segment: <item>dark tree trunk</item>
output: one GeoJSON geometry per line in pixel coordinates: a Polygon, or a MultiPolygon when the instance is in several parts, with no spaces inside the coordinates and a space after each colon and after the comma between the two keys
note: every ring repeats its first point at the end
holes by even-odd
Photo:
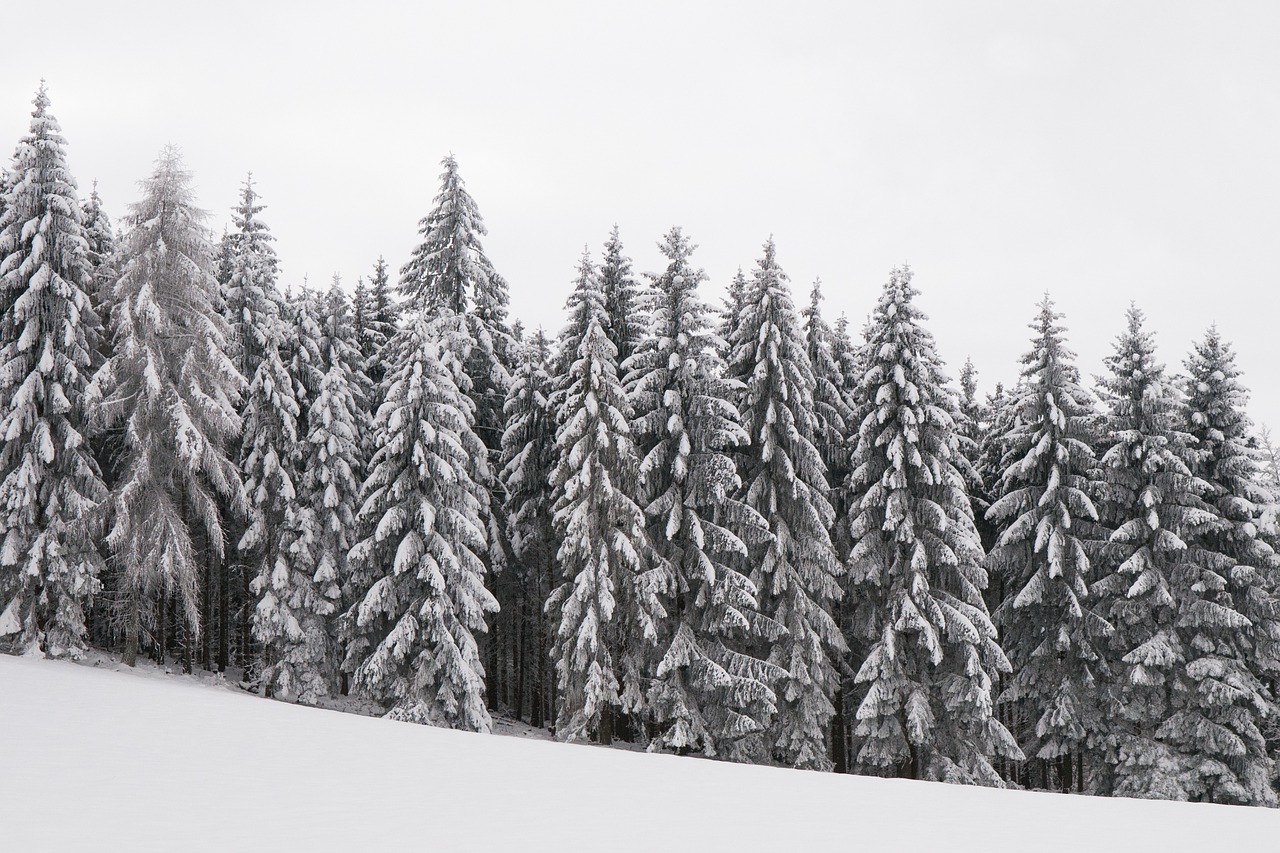
{"type": "Polygon", "coordinates": [[[125,646],[121,661],[128,666],[135,667],[139,651],[140,613],[138,601],[138,593],[136,589],[131,589],[122,593],[126,596],[125,611],[125,646]]]}
{"type": "Polygon", "coordinates": [[[219,673],[225,673],[229,664],[231,627],[230,616],[230,586],[229,567],[223,566],[219,560],[215,578],[218,589],[218,651],[217,668],[219,673]]]}
{"type": "Polygon", "coordinates": [[[833,770],[837,773],[849,773],[848,760],[847,722],[845,718],[843,679],[840,678],[833,700],[835,711],[831,721],[831,735],[833,770]]]}

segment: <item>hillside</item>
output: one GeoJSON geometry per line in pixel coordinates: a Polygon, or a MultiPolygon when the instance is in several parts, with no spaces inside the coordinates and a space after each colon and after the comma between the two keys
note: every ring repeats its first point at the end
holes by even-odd
{"type": "Polygon", "coordinates": [[[554,743],[519,737],[480,736],[278,703],[191,678],[0,656],[0,849],[76,851],[374,850],[655,851],[931,850],[936,851],[1058,850],[1189,851],[1270,849],[1280,835],[1280,813],[1262,809],[1091,798],[828,775],[554,743]]]}

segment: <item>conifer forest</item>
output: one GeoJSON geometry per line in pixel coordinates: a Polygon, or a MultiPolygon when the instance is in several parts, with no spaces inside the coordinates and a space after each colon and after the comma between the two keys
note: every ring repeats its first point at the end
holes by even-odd
{"type": "Polygon", "coordinates": [[[437,196],[423,199],[418,244],[407,258],[371,258],[354,287],[281,281],[268,199],[246,178],[225,234],[213,232],[178,148],[164,147],[133,199],[104,199],[68,166],[68,146],[42,83],[25,133],[0,178],[0,652],[76,660],[94,652],[225,674],[248,691],[296,704],[360,708],[398,720],[484,733],[508,718],[571,740],[818,771],[1117,796],[1276,807],[1280,745],[1280,453],[1246,413],[1247,390],[1231,344],[1213,327],[1170,364],[1139,305],[1122,316],[1065,317],[1049,292],[1026,317],[1025,351],[1012,382],[980,394],[976,367],[937,350],[920,297],[932,287],[904,264],[891,269],[857,320],[825,313],[822,286],[789,279],[785,247],[768,238],[714,300],[691,233],[623,234],[605,220],[575,266],[552,274],[572,285],[560,329],[529,328],[511,313],[509,284],[485,253],[486,224],[454,155],[442,159],[437,196]],[[1083,376],[1070,344],[1072,324],[1114,340],[1101,377],[1083,376]],[[658,242],[665,266],[652,274],[634,269],[624,240],[658,242]]]}

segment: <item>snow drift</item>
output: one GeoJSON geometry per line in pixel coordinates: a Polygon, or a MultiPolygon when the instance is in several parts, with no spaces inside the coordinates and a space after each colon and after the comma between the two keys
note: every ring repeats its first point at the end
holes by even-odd
{"type": "Polygon", "coordinates": [[[1271,849],[1280,833],[1280,813],[1265,809],[1096,798],[994,790],[735,765],[703,760],[463,733],[284,704],[188,678],[0,656],[0,850],[117,851],[333,850],[694,851],[920,850],[943,851],[1194,851],[1271,849]]]}

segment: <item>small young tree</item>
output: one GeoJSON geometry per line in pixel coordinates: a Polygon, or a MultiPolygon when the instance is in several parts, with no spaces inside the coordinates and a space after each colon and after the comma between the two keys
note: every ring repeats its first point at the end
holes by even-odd
{"type": "Polygon", "coordinates": [[[192,631],[199,625],[198,586],[201,559],[193,547],[191,526],[199,526],[209,547],[221,557],[225,540],[219,498],[239,514],[245,508],[238,469],[226,455],[226,445],[242,426],[236,408],[244,380],[226,354],[229,328],[217,310],[219,298],[209,234],[202,221],[206,215],[194,206],[190,173],[183,168],[179,152],[170,146],[162,152],[152,176],[143,182],[144,199],[132,207],[131,226],[122,255],[122,270],[112,290],[114,355],[96,374],[86,396],[102,427],[124,426],[120,477],[109,499],[113,522],[106,540],[119,564],[117,599],[125,622],[125,663],[135,664],[147,601],[158,595],[177,595],[192,631]]]}
{"type": "Polygon", "coordinates": [[[981,595],[987,575],[964,478],[958,469],[957,407],[915,297],[909,268],[894,269],[876,308],[867,339],[867,370],[858,387],[857,438],[852,462],[850,534],[855,544],[849,558],[852,642],[867,652],[856,677],[859,701],[855,734],[856,764],[866,771],[973,784],[1004,785],[990,761],[997,755],[1021,758],[1017,744],[993,714],[993,677],[1010,669],[981,595]]]}
{"type": "Polygon", "coordinates": [[[828,535],[835,518],[827,497],[826,470],[814,442],[815,428],[813,393],[815,383],[798,314],[791,299],[787,276],[777,263],[773,239],[768,241],[744,301],[742,322],[735,337],[738,344],[728,374],[743,388],[741,410],[752,446],[741,469],[743,503],[764,517],[773,536],[751,548],[752,582],[759,592],[760,613],[784,627],[786,634],[761,646],[761,656],[787,672],[778,684],[779,707],[766,735],[771,753],[790,766],[822,769],[831,767],[827,743],[838,681],[834,661],[848,649],[830,611],[840,596],[841,569],[828,535]]]}
{"type": "Polygon", "coordinates": [[[91,305],[93,271],[75,183],[66,164],[64,141],[43,84],[37,94],[29,132],[18,145],[0,219],[0,435],[0,647],[22,652],[37,650],[51,657],[80,657],[85,649],[85,611],[98,588],[102,561],[93,543],[91,521],[107,493],[85,435],[86,410],[85,391],[98,354],[99,321],[91,305]]]}

